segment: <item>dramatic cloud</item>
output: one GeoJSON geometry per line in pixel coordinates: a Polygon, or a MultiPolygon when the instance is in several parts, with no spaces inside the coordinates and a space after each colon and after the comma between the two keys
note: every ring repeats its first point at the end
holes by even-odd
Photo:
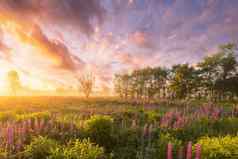
{"type": "Polygon", "coordinates": [[[104,15],[104,10],[101,6],[99,1],[95,0],[50,0],[40,0],[42,1],[36,0],[0,0],[0,8],[1,16],[7,15],[9,17],[14,18],[14,20],[19,20],[19,21],[28,23],[28,21],[34,22],[36,21],[54,25],[69,26],[75,29],[79,29],[83,32],[87,34],[93,33],[94,29],[92,25],[92,21],[96,19],[98,23],[102,23],[104,15]]]}
{"type": "Polygon", "coordinates": [[[152,66],[170,66],[180,63],[188,63],[192,64],[198,62],[205,56],[214,51],[219,44],[223,44],[229,42],[238,42],[238,0],[201,0],[197,1],[185,0],[73,0],[0,0],[0,17],[1,23],[0,27],[4,33],[0,37],[0,43],[1,61],[7,60],[13,63],[17,66],[28,68],[34,63],[34,72],[38,72],[43,77],[53,79],[57,78],[61,83],[67,84],[67,81],[73,81],[73,78],[86,68],[90,68],[97,77],[99,85],[108,86],[112,81],[114,73],[125,71],[129,71],[143,67],[152,66]],[[18,43],[10,38],[11,36],[15,39],[18,39],[18,43]],[[67,76],[62,71],[68,72],[67,76]]]}
{"type": "Polygon", "coordinates": [[[43,55],[47,58],[51,59],[54,65],[60,68],[66,69],[69,70],[76,70],[83,66],[83,62],[77,57],[69,52],[68,48],[62,43],[60,42],[51,40],[47,38],[47,37],[42,31],[39,26],[35,25],[33,27],[26,32],[25,32],[21,30],[17,30],[16,32],[21,41],[22,41],[27,44],[29,44],[39,50],[38,52],[43,55]]]}

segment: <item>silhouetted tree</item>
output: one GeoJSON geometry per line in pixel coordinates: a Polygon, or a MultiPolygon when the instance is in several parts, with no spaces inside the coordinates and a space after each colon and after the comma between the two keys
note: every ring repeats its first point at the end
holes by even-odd
{"type": "Polygon", "coordinates": [[[78,78],[80,85],[80,87],[86,98],[89,98],[90,94],[91,95],[93,88],[93,86],[95,82],[95,78],[92,73],[86,73],[88,74],[83,74],[82,76],[78,78]]]}

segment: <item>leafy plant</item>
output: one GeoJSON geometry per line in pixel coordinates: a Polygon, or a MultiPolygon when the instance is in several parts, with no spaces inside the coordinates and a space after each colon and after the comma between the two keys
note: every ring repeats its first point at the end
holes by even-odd
{"type": "MultiPolygon", "coordinates": [[[[89,139],[85,139],[81,141],[78,140],[74,141],[72,145],[69,146],[64,149],[64,158],[67,159],[102,159],[104,156],[104,152],[103,148],[98,146],[99,145],[95,145],[88,140],[89,139]]],[[[51,159],[53,159],[52,157],[51,159]]],[[[56,159],[55,157],[54,159],[56,159]]]]}
{"type": "Polygon", "coordinates": [[[113,141],[111,134],[112,134],[113,122],[112,118],[111,118],[107,116],[93,116],[88,120],[86,121],[86,125],[85,130],[86,128],[86,133],[87,133],[91,140],[99,145],[105,147],[107,151],[108,150],[113,147],[113,141]]]}
{"type": "Polygon", "coordinates": [[[205,159],[223,159],[227,158],[234,159],[238,157],[238,136],[233,137],[228,135],[229,136],[221,137],[204,137],[199,140],[198,143],[201,144],[202,150],[202,158],[205,159]]]}
{"type": "Polygon", "coordinates": [[[51,155],[59,146],[55,140],[49,139],[45,137],[39,136],[41,137],[35,138],[34,138],[30,145],[27,145],[25,149],[25,156],[26,158],[37,159],[45,159],[51,155]]]}

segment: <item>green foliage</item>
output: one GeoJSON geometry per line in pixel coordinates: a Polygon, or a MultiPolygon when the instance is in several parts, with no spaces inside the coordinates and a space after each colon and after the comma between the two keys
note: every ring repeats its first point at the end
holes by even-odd
{"type": "Polygon", "coordinates": [[[58,147],[58,145],[56,141],[51,139],[45,138],[47,137],[41,137],[41,136],[37,138],[34,138],[30,145],[27,145],[25,149],[25,156],[26,158],[37,159],[45,159],[53,153],[58,147]]]}
{"type": "Polygon", "coordinates": [[[238,136],[233,137],[229,136],[224,136],[226,137],[207,137],[201,138],[198,142],[202,147],[202,158],[205,159],[226,159],[224,158],[236,159],[238,156],[238,136]]]}
{"type": "Polygon", "coordinates": [[[237,122],[238,124],[238,118],[223,118],[215,121],[204,118],[197,121],[192,122],[184,128],[182,129],[176,130],[172,130],[170,131],[173,136],[185,142],[190,141],[195,141],[199,138],[203,136],[217,136],[232,135],[236,135],[238,131],[238,127],[237,122]]]}
{"type": "Polygon", "coordinates": [[[118,159],[131,159],[135,158],[136,154],[137,154],[137,150],[140,144],[140,140],[138,132],[138,130],[134,129],[124,129],[126,128],[122,129],[116,130],[117,133],[114,133],[113,138],[114,136],[115,144],[113,151],[113,158],[118,159]]]}
{"type": "Polygon", "coordinates": [[[16,121],[23,121],[29,119],[33,119],[42,118],[46,120],[49,120],[50,116],[50,113],[48,111],[44,111],[44,112],[27,113],[20,114],[16,114],[16,121]]]}
{"type": "Polygon", "coordinates": [[[103,116],[95,115],[97,116],[92,116],[88,121],[87,119],[86,124],[85,128],[86,132],[92,141],[96,143],[101,146],[105,147],[107,149],[105,150],[110,150],[113,146],[113,140],[111,134],[112,134],[113,122],[112,118],[111,118],[108,116],[103,116]]]}
{"type": "Polygon", "coordinates": [[[159,158],[164,159],[166,158],[167,148],[168,143],[171,143],[173,146],[173,153],[174,157],[176,156],[176,152],[181,145],[182,143],[181,141],[175,138],[174,137],[167,133],[166,134],[162,133],[161,133],[158,140],[154,143],[154,147],[156,148],[156,153],[153,155],[155,156],[154,159],[159,158]]]}
{"type": "Polygon", "coordinates": [[[91,143],[89,140],[84,139],[83,141],[79,141],[79,140],[74,141],[72,145],[70,145],[64,149],[64,158],[67,159],[100,159],[104,158],[104,152],[103,148],[100,147],[91,143]]]}
{"type": "Polygon", "coordinates": [[[12,112],[0,112],[0,121],[3,122],[10,121],[14,121],[16,119],[16,115],[12,112]]]}
{"type": "Polygon", "coordinates": [[[238,63],[235,54],[237,48],[235,44],[231,43],[227,43],[229,44],[222,45],[218,48],[218,52],[212,55],[207,56],[200,62],[194,66],[187,64],[180,64],[172,66],[172,69],[169,69],[158,67],[153,68],[149,67],[137,70],[135,70],[131,73],[127,74],[116,75],[114,83],[115,88],[115,92],[123,98],[127,100],[132,100],[138,102],[151,102],[155,101],[158,96],[158,98],[181,99],[210,99],[218,101],[226,100],[228,98],[233,99],[238,96],[238,71],[237,67],[238,63]]]}
{"type": "Polygon", "coordinates": [[[85,139],[81,141],[77,140],[74,141],[67,144],[67,146],[62,146],[58,145],[56,141],[54,140],[43,137],[34,138],[30,145],[27,145],[25,149],[24,157],[26,158],[37,159],[100,159],[104,158],[104,152],[103,148],[99,147],[100,146],[95,145],[88,140],[85,139]]]}

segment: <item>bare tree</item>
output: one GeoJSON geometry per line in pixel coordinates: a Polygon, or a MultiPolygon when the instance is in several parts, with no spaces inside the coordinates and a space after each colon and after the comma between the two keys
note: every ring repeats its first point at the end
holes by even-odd
{"type": "Polygon", "coordinates": [[[80,77],[78,78],[80,85],[80,87],[86,98],[90,98],[89,97],[92,92],[93,86],[95,82],[95,78],[92,73],[87,73],[89,74],[84,74],[80,77]]]}
{"type": "Polygon", "coordinates": [[[18,72],[14,70],[10,71],[9,71],[7,75],[8,80],[9,84],[9,87],[11,91],[12,95],[16,95],[18,90],[21,88],[21,84],[18,72]]]}

